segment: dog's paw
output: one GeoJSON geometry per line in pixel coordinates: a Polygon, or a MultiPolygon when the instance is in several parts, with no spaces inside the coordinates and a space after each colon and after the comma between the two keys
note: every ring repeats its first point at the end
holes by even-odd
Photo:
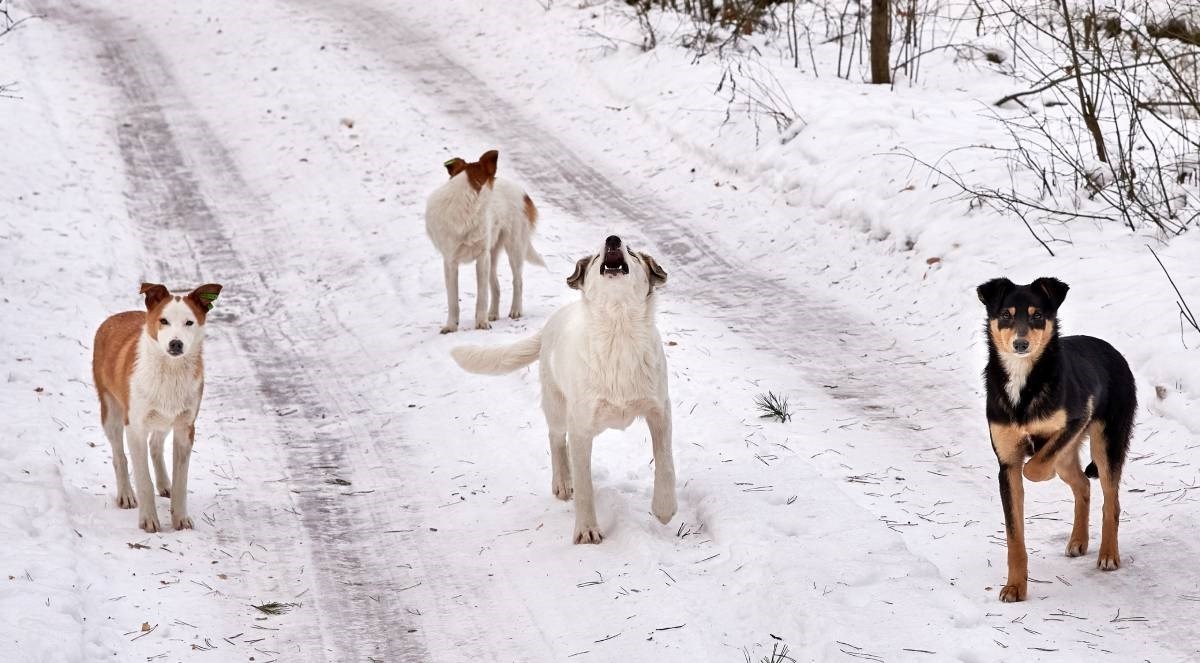
{"type": "Polygon", "coordinates": [[[492,326],[491,326],[490,322],[486,321],[477,321],[476,326],[476,330],[490,330],[492,326]]]}
{"type": "Polygon", "coordinates": [[[125,488],[119,488],[116,502],[119,508],[124,509],[129,509],[137,507],[138,504],[132,487],[127,487],[125,488]]]}
{"type": "Polygon", "coordinates": [[[498,312],[489,312],[488,316],[488,320],[491,321],[497,321],[499,317],[499,316],[498,312]]]}
{"type": "Polygon", "coordinates": [[[1054,467],[1048,463],[1035,462],[1031,461],[1026,463],[1023,468],[1023,474],[1026,479],[1035,482],[1040,482],[1047,481],[1055,477],[1056,473],[1054,467]]]}
{"type": "Polygon", "coordinates": [[[180,517],[172,515],[172,525],[175,530],[193,529],[194,527],[193,521],[191,517],[187,515],[180,517]]]}
{"type": "Polygon", "coordinates": [[[161,531],[161,525],[156,514],[152,512],[148,513],[144,512],[139,515],[139,527],[148,533],[155,533],[161,531]]]}
{"type": "Polygon", "coordinates": [[[573,487],[570,478],[564,479],[557,478],[552,481],[552,492],[556,498],[566,501],[571,499],[573,495],[573,487]]]}
{"type": "Polygon", "coordinates": [[[456,332],[458,329],[458,324],[448,324],[443,326],[440,330],[440,334],[447,334],[456,332]]]}
{"type": "Polygon", "coordinates": [[[657,519],[663,524],[668,524],[677,511],[677,504],[675,495],[672,493],[660,495],[656,494],[652,501],[652,512],[657,519]]]}
{"type": "Polygon", "coordinates": [[[591,525],[577,525],[574,534],[574,544],[598,544],[603,540],[603,536],[599,530],[598,525],[593,524],[591,525]]]}
{"type": "Polygon", "coordinates": [[[509,318],[515,320],[522,318],[522,311],[515,309],[510,311],[509,318]]]}
{"type": "Polygon", "coordinates": [[[1068,542],[1066,549],[1066,555],[1069,557],[1078,557],[1086,554],[1088,546],[1088,542],[1085,538],[1084,540],[1078,541],[1072,540],[1068,542]]]}
{"type": "Polygon", "coordinates": [[[1003,587],[999,595],[1000,600],[1007,603],[1025,601],[1027,593],[1027,584],[1010,584],[1003,587]]]}
{"type": "Polygon", "coordinates": [[[1097,568],[1104,571],[1110,571],[1118,569],[1121,564],[1119,553],[1115,551],[1106,551],[1102,550],[1098,558],[1097,568]]]}
{"type": "Polygon", "coordinates": [[[164,497],[171,497],[171,490],[169,485],[159,487],[158,495],[164,497]]]}

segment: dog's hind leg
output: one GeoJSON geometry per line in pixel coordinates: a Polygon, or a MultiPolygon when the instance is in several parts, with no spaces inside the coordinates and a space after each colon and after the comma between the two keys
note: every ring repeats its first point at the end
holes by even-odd
{"type": "Polygon", "coordinates": [[[103,427],[112,451],[114,472],[117,486],[117,505],[123,509],[129,509],[137,506],[137,501],[130,480],[129,471],[124,442],[124,409],[114,399],[107,395],[101,395],[101,411],[103,427]]]}
{"type": "Polygon", "coordinates": [[[1121,566],[1118,543],[1118,530],[1120,513],[1119,494],[1119,485],[1122,467],[1110,455],[1111,445],[1115,444],[1128,445],[1124,440],[1117,441],[1111,437],[1113,431],[1108,431],[1102,422],[1093,422],[1090,431],[1092,459],[1096,466],[1104,498],[1102,517],[1101,539],[1097,567],[1103,570],[1115,570],[1121,566]]]}
{"type": "Polygon", "coordinates": [[[497,243],[491,250],[490,263],[489,283],[490,287],[490,298],[488,316],[488,321],[496,321],[498,317],[500,298],[500,287],[498,275],[498,256],[503,247],[501,243],[497,243]]]}
{"type": "Polygon", "coordinates": [[[658,520],[664,524],[668,523],[677,511],[676,482],[672,449],[672,423],[669,399],[662,409],[647,413],[645,417],[651,434],[655,472],[652,506],[652,512],[658,520]]]}
{"type": "Polygon", "coordinates": [[[489,251],[483,251],[477,258],[475,264],[477,295],[475,311],[476,328],[482,330],[491,329],[488,319],[490,279],[492,261],[489,251]]]}
{"type": "Polygon", "coordinates": [[[1089,531],[1090,484],[1081,467],[1079,459],[1079,449],[1076,445],[1060,454],[1055,465],[1058,476],[1071,487],[1074,497],[1074,518],[1072,531],[1066,549],[1066,555],[1070,557],[1082,556],[1087,552],[1089,531]]]}
{"type": "MultiPolygon", "coordinates": [[[[573,489],[570,459],[567,447],[566,403],[563,394],[547,385],[543,390],[542,405],[547,423],[549,438],[552,468],[552,492],[558,499],[567,500],[571,498],[573,489]]],[[[543,377],[543,384],[547,383],[543,377]]]]}
{"type": "Polygon", "coordinates": [[[523,314],[523,268],[526,258],[524,248],[511,245],[505,248],[512,275],[512,298],[509,317],[513,319],[519,319],[523,314]]]}
{"type": "Polygon", "coordinates": [[[165,465],[163,455],[163,448],[166,435],[165,431],[152,433],[149,444],[150,448],[150,455],[154,470],[158,494],[165,497],[170,497],[171,487],[170,480],[165,465]]]}
{"type": "Polygon", "coordinates": [[[457,331],[460,317],[458,280],[459,276],[459,265],[453,259],[444,257],[444,277],[446,290],[448,314],[447,321],[441,330],[442,334],[451,333],[457,331]]]}
{"type": "Polygon", "coordinates": [[[161,530],[161,525],[157,516],[154,498],[154,488],[150,474],[148,454],[148,434],[146,430],[135,424],[126,429],[127,441],[133,466],[133,471],[139,508],[139,526],[148,533],[154,533],[161,530]]]}
{"type": "Polygon", "coordinates": [[[171,506],[172,525],[175,530],[193,529],[193,522],[188,513],[187,502],[187,489],[190,458],[194,442],[194,423],[185,423],[177,422],[173,430],[173,464],[171,506]]]}
{"type": "Polygon", "coordinates": [[[575,509],[575,518],[574,543],[601,543],[603,537],[598,526],[595,510],[593,485],[591,471],[591,455],[593,435],[572,431],[569,433],[570,453],[574,487],[575,509]]]}

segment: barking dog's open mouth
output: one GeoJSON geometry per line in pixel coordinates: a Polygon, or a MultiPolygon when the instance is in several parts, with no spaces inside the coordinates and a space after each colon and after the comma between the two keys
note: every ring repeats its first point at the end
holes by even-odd
{"type": "Polygon", "coordinates": [[[603,255],[603,262],[600,269],[601,276],[612,274],[629,274],[629,267],[622,250],[618,249],[616,250],[606,250],[603,255]]]}
{"type": "Polygon", "coordinates": [[[621,239],[617,236],[613,235],[608,237],[605,244],[605,249],[602,255],[601,276],[612,274],[629,274],[629,268],[622,245],[621,239]]]}

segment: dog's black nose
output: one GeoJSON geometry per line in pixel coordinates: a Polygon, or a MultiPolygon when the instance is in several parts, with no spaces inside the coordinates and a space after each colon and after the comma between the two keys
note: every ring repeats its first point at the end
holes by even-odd
{"type": "Polygon", "coordinates": [[[173,355],[178,355],[182,354],[184,348],[182,340],[175,339],[170,341],[168,345],[168,352],[173,355]]]}
{"type": "Polygon", "coordinates": [[[1028,351],[1029,347],[1029,341],[1022,338],[1018,338],[1013,341],[1013,346],[1015,351],[1019,353],[1024,353],[1028,351]]]}
{"type": "Polygon", "coordinates": [[[622,243],[620,238],[615,235],[611,235],[606,240],[606,249],[613,250],[620,249],[622,243]]]}

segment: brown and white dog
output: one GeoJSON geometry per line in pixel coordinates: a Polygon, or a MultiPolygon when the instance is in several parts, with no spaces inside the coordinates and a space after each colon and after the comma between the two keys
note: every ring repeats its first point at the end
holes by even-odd
{"type": "Polygon", "coordinates": [[[98,328],[94,343],[93,374],[100,401],[102,424],[112,449],[117,488],[117,504],[122,508],[139,507],[139,527],[148,532],[161,531],[148,464],[148,454],[153,459],[159,495],[171,498],[172,525],[177,531],[194,527],[187,509],[188,466],[195,435],[194,422],[199,410],[204,384],[202,353],[206,318],[223,286],[215,284],[202,285],[186,295],[172,295],[164,285],[143,283],[140,291],[145,297],[146,311],[128,311],[111,316],[98,328]],[[173,433],[173,474],[169,480],[163,458],[163,444],[168,431],[173,433]],[[131,488],[122,435],[127,434],[137,491],[131,488]]]}
{"type": "Polygon", "coordinates": [[[428,199],[426,213],[426,232],[443,257],[448,309],[448,320],[441,330],[442,334],[457,331],[459,323],[458,269],[460,264],[474,262],[477,284],[475,323],[477,329],[490,329],[490,322],[498,319],[500,294],[497,267],[498,252],[503,249],[507,255],[513,279],[513,294],[509,317],[516,319],[523,314],[523,265],[527,261],[544,267],[544,261],[530,243],[537,219],[537,211],[532,200],[518,184],[496,177],[498,152],[491,149],[472,164],[456,157],[444,162],[451,180],[435,190],[428,199]]]}

